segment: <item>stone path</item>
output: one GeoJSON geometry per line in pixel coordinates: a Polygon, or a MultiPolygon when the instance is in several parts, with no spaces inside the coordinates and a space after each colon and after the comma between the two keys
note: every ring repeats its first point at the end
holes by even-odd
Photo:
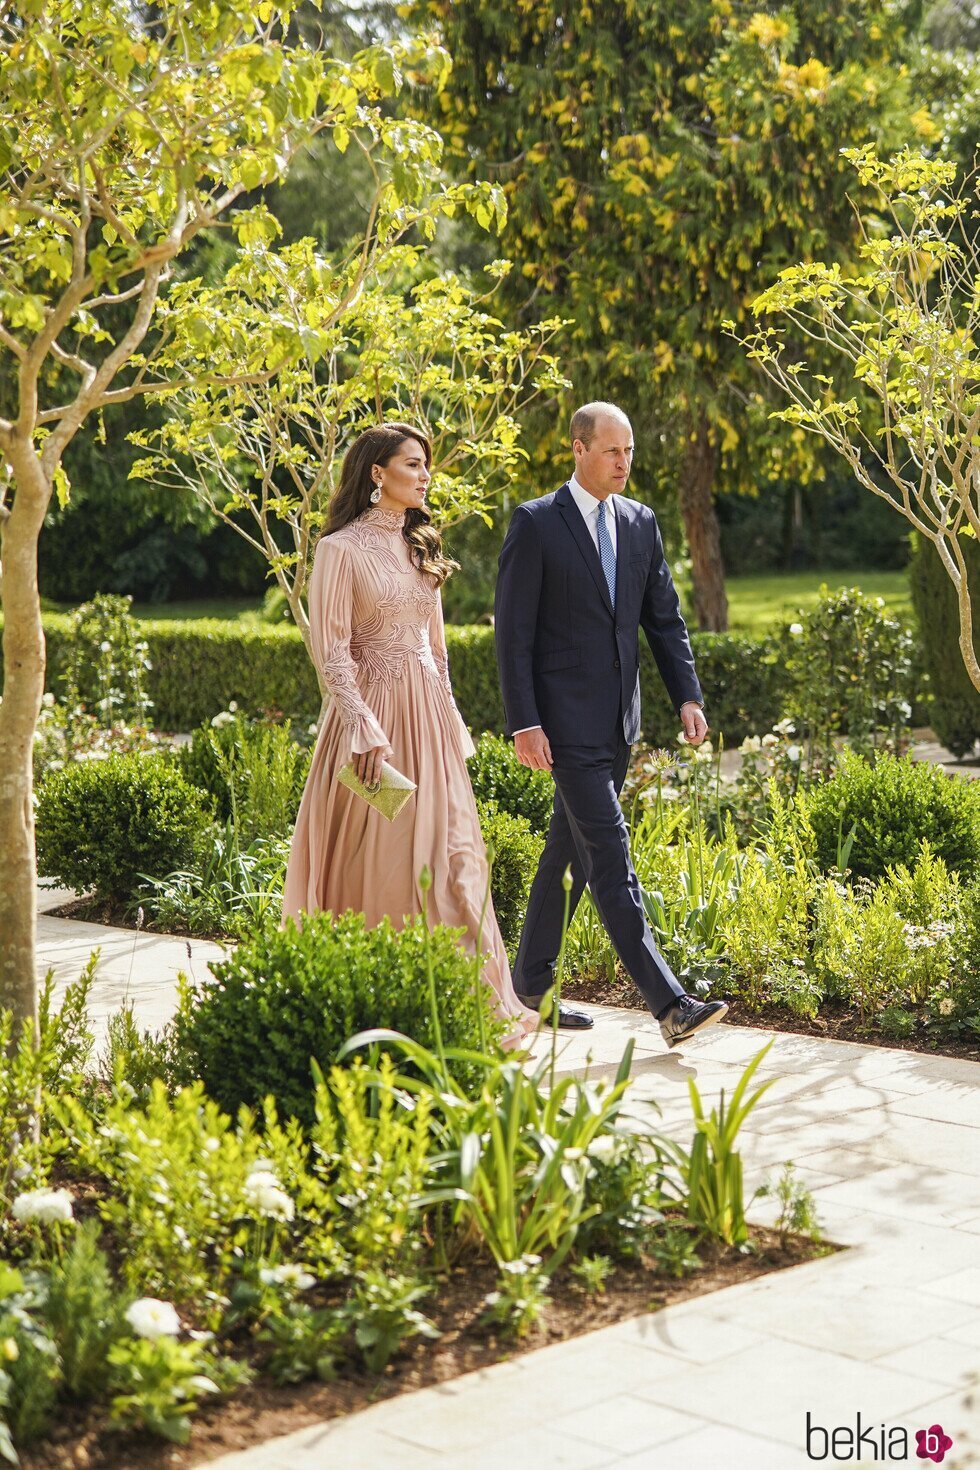
{"type": "MultiPolygon", "coordinates": [[[[731,1288],[573,1340],[211,1462],[213,1470],[586,1470],[790,1470],[815,1463],[806,1453],[806,1415],[820,1429],[855,1432],[859,1413],[866,1450],[849,1455],[849,1463],[880,1463],[882,1427],[907,1431],[909,1464],[931,1464],[917,1458],[914,1431],[940,1422],[955,1444],[942,1463],[950,1470],[980,1467],[980,1392],[970,1389],[980,1359],[980,1067],[976,1063],[779,1033],[758,1075],[779,1078],[745,1125],[743,1147],[749,1189],[790,1158],[814,1194],[826,1235],[851,1248],[825,1259],[731,1288]]],[[[643,1015],[598,1008],[592,1034],[562,1034],[560,1068],[611,1076],[628,1036],[636,1038],[632,1108],[641,1117],[657,1103],[661,1128],[687,1138],[691,1132],[687,1079],[692,1076],[708,1100],[731,1088],[770,1032],[724,1025],[690,1046],[665,1054],[656,1027],[643,1015]]],[[[136,1000],[141,1021],[158,1026],[171,1013],[176,969],[188,967],[185,941],[141,935],[129,933],[46,919],[41,938],[42,959],[70,979],[97,940],[107,961],[92,1007],[103,1018],[127,994],[136,1000]]],[[[756,1221],[772,1220],[775,1202],[763,1198],[750,1211],[756,1221]]],[[[219,947],[192,945],[196,973],[219,947]]],[[[810,1447],[819,1459],[826,1442],[815,1432],[810,1447]]]]}
{"type": "Polygon", "coordinates": [[[103,1044],[107,1017],[132,1000],[139,1023],[154,1030],[164,1027],[176,1006],[178,973],[184,971],[194,978],[204,978],[208,962],[224,954],[223,946],[209,941],[185,939],[54,917],[47,912],[75,897],[71,892],[46,886],[38,892],[38,972],[40,977],[53,968],[58,993],[78,977],[94,950],[100,950],[100,963],[90,999],[90,1013],[99,1046],[103,1044]]]}

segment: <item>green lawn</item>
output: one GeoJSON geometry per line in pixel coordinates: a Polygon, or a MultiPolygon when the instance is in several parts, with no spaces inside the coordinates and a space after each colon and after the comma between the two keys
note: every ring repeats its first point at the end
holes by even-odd
{"type": "MultiPolygon", "coordinates": [[[[727,578],[731,630],[761,634],[778,623],[792,620],[801,608],[815,605],[822,582],[833,589],[848,586],[858,586],[867,594],[883,597],[890,609],[908,615],[910,611],[910,598],[905,570],[893,572],[831,571],[727,578]]],[[[258,621],[260,602],[247,599],[219,599],[156,604],[133,604],[133,614],[143,620],[215,618],[249,622],[258,621]]]]}
{"type": "Polygon", "coordinates": [[[822,573],[809,571],[790,574],[727,578],[731,630],[761,634],[778,622],[791,621],[798,610],[811,608],[816,602],[821,584],[825,583],[831,589],[856,586],[869,595],[882,597],[891,611],[908,616],[911,612],[907,572],[903,570],[890,572],[835,571],[822,573]]]}

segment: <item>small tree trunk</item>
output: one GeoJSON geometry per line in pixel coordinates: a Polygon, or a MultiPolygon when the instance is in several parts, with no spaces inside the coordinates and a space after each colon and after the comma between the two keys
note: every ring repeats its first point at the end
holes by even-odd
{"type": "Polygon", "coordinates": [[[4,663],[3,696],[0,706],[0,1005],[12,1010],[16,1021],[37,1025],[36,938],[36,860],[33,812],[33,742],[44,685],[45,651],[37,576],[37,545],[51,490],[31,445],[21,442],[10,449],[16,491],[11,509],[0,530],[0,600],[4,613],[3,646],[4,663]]]}
{"type": "Polygon", "coordinates": [[[713,492],[717,466],[717,450],[711,438],[706,418],[701,414],[690,421],[683,461],[679,499],[692,563],[694,614],[699,627],[706,631],[726,631],[728,627],[728,609],[720,542],[720,530],[713,499],[713,492]]]}

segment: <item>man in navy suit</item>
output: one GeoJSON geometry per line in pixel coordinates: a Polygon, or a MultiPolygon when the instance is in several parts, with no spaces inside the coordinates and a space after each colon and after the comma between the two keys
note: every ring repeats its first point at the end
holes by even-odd
{"type": "MultiPolygon", "coordinates": [[[[647,924],[619,797],[640,725],[638,632],[642,627],[690,744],[700,744],[708,730],[691,647],[653,511],[624,495],[635,447],[627,414],[613,404],[597,402],[578,409],[570,424],[575,473],[557,492],[517,506],[501,551],[495,602],[495,637],[508,734],[523,765],[552,772],[557,790],[547,840],[531,890],[514,973],[515,988],[530,1006],[538,1006],[554,979],[565,906],[562,877],[572,865],[571,913],[587,884],[616,952],[658,1021],[669,1047],[722,1018],[728,1007],[723,1001],[703,1003],[686,994],[657,947],[647,924]]],[[[588,1013],[562,1004],[558,1023],[571,1029],[592,1027],[588,1013]]]]}

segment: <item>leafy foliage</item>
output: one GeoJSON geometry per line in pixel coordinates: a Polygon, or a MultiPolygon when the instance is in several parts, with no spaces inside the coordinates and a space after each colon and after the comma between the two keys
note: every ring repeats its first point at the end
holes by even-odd
{"type": "Polygon", "coordinates": [[[89,761],[51,773],[37,796],[38,860],[43,873],[82,893],[94,891],[97,897],[124,900],[136,895],[143,874],[162,875],[190,863],[209,815],[203,797],[163,755],[114,754],[101,761],[89,761]]]}
{"type": "Polygon", "coordinates": [[[881,754],[872,762],[846,754],[832,778],[813,787],[804,797],[804,808],[816,841],[816,859],[823,872],[835,867],[841,835],[856,829],[848,863],[854,875],[879,879],[893,863],[914,864],[922,839],[951,868],[969,878],[977,872],[980,861],[980,794],[971,782],[963,781],[930,764],[881,754]]]}
{"type": "Polygon", "coordinates": [[[534,832],[544,835],[547,831],[554,802],[555,789],[553,781],[547,773],[523,766],[517,758],[512,741],[498,735],[486,733],[477,741],[475,753],[466,764],[477,803],[495,803],[498,809],[526,821],[534,832]]]}
{"type": "MultiPolygon", "coordinates": [[[[311,1058],[327,1070],[348,1038],[367,1027],[384,1024],[430,1045],[436,1041],[425,983],[426,931],[419,919],[398,932],[387,919],[375,928],[367,928],[361,915],[319,913],[305,916],[302,928],[289,921],[282,930],[271,924],[240,946],[228,959],[213,965],[213,977],[196,991],[186,991],[176,1023],[177,1043],[189,1073],[202,1079],[210,1095],[232,1115],[243,1102],[256,1108],[267,1094],[276,1098],[281,1115],[312,1123],[311,1058]]],[[[473,1048],[484,1025],[488,1036],[499,1035],[501,1025],[491,1017],[484,985],[475,988],[474,961],[459,949],[457,931],[436,928],[430,937],[440,1021],[447,1043],[473,1048]]]]}
{"type": "Polygon", "coordinates": [[[804,435],[769,421],[760,379],[723,332],[725,319],[743,320],[760,273],[768,280],[790,258],[847,256],[859,242],[840,145],[880,141],[887,147],[934,129],[912,109],[901,63],[910,49],[901,8],[864,0],[833,4],[796,0],[772,14],[710,0],[689,4],[593,1],[578,6],[414,0],[412,17],[439,24],[455,63],[432,113],[459,169],[478,174],[491,161],[499,170],[510,211],[502,245],[515,264],[513,299],[533,288],[536,301],[571,318],[579,396],[622,397],[630,406],[643,384],[644,418],[671,424],[666,467],[671,470],[703,427],[721,461],[719,483],[753,489],[760,473],[772,479],[813,476],[816,463],[804,435]]]}
{"type": "Polygon", "coordinates": [[[847,464],[858,482],[901,514],[924,542],[931,543],[955,592],[957,640],[969,681],[980,691],[980,669],[974,645],[970,575],[961,540],[980,535],[976,488],[980,451],[976,434],[977,331],[980,324],[980,297],[975,284],[980,262],[980,245],[970,220],[977,185],[971,181],[958,187],[956,164],[911,147],[885,159],[870,144],[845,151],[863,191],[871,190],[877,212],[884,216],[884,229],[866,230],[854,267],[842,269],[839,262],[811,259],[786,269],[753,303],[753,310],[766,323],[743,338],[749,355],[787,402],[776,417],[830,446],[847,464]],[[801,360],[795,346],[801,330],[832,360],[835,378],[814,370],[813,361],[801,360]]]}
{"type": "Polygon", "coordinates": [[[498,809],[494,803],[481,803],[478,808],[482,835],[492,859],[491,878],[491,892],[495,914],[507,949],[513,955],[516,951],[526,911],[529,892],[544,843],[525,820],[498,809]]]}

